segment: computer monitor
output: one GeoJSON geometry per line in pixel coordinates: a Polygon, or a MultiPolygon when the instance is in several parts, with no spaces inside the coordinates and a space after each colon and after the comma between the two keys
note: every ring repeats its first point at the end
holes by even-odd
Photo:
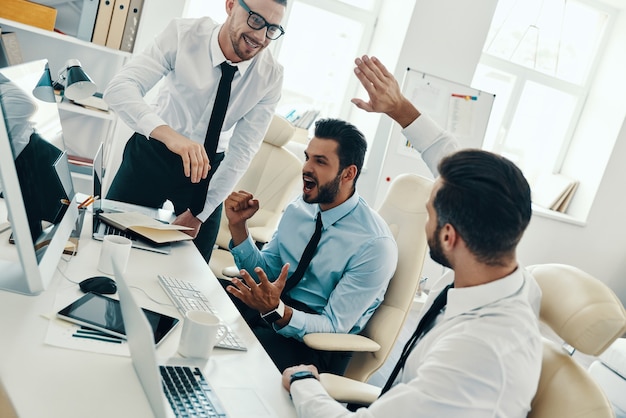
{"type": "Polygon", "coordinates": [[[10,240],[14,244],[9,244],[8,232],[0,235],[4,242],[0,242],[0,289],[31,295],[37,294],[46,289],[55,271],[71,232],[74,228],[78,214],[62,133],[62,129],[56,102],[47,102],[37,99],[32,93],[44,71],[47,61],[39,60],[0,69],[0,190],[2,194],[0,205],[5,204],[11,228],[10,240]]]}

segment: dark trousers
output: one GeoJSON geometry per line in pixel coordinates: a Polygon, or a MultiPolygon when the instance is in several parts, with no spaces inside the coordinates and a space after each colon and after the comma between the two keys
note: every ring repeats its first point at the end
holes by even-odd
{"type": "MultiPolygon", "coordinates": [[[[238,299],[228,294],[241,314],[278,369],[282,372],[288,367],[303,364],[311,364],[316,366],[321,373],[330,373],[343,375],[352,356],[352,352],[321,351],[310,348],[305,343],[290,337],[285,337],[277,333],[272,326],[264,321],[260,316],[259,312],[250,308],[238,299]]],[[[221,286],[226,287],[230,282],[220,279],[221,286]]]]}
{"type": "MultiPolygon", "coordinates": [[[[126,144],[123,155],[123,159],[107,194],[107,199],[121,201],[148,207],[159,208],[169,199],[173,204],[175,214],[179,215],[189,209],[195,215],[199,214],[203,209],[210,180],[219,166],[224,157],[223,153],[217,154],[211,164],[211,169],[206,179],[194,184],[185,176],[180,156],[169,151],[164,144],[157,140],[153,139],[148,140],[145,136],[135,133],[126,144]]],[[[194,243],[208,263],[219,229],[222,208],[221,203],[202,225],[194,243]]]]}

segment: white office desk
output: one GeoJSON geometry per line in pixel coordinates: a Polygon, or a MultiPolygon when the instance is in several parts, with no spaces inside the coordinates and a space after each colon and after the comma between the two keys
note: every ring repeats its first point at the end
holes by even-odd
{"type": "MultiPolygon", "coordinates": [[[[57,271],[49,289],[37,296],[28,296],[0,291],[0,377],[20,416],[24,418],[84,417],[125,417],[140,418],[152,416],[151,410],[134,371],[129,357],[100,354],[51,346],[44,342],[49,322],[44,316],[54,311],[56,291],[62,290],[65,295],[75,287],[77,299],[81,294],[77,285],[70,283],[57,271]]],[[[224,321],[241,336],[248,348],[247,353],[216,348],[204,369],[204,373],[222,400],[231,417],[295,417],[296,413],[287,392],[281,386],[281,376],[191,242],[176,244],[169,256],[133,249],[126,270],[130,285],[140,287],[157,300],[169,303],[169,299],[157,283],[157,274],[163,274],[193,282],[206,293],[224,321]]],[[[97,267],[101,243],[90,238],[91,220],[86,218],[77,256],[64,256],[69,262],[61,261],[59,268],[70,279],[76,282],[99,273],[97,267]]],[[[164,359],[175,356],[181,329],[180,324],[157,349],[157,355],[164,359]]],[[[181,318],[173,306],[157,305],[138,289],[132,289],[135,299],[143,307],[181,318]]],[[[9,231],[0,234],[0,251],[7,242],[9,231]]]]}

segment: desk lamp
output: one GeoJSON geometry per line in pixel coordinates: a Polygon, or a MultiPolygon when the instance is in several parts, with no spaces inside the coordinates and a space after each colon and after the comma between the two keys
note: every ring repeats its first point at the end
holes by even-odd
{"type": "Polygon", "coordinates": [[[38,99],[50,103],[54,103],[55,101],[54,89],[52,85],[52,81],[49,66],[47,62],[45,65],[44,72],[38,82],[32,93],[38,99]]]}
{"type": "Polygon", "coordinates": [[[60,88],[63,92],[64,96],[71,100],[80,100],[92,96],[97,90],[97,86],[83,70],[80,63],[77,59],[68,59],[64,67],[59,73],[59,81],[55,82],[53,86],[58,89],[60,88]]]}

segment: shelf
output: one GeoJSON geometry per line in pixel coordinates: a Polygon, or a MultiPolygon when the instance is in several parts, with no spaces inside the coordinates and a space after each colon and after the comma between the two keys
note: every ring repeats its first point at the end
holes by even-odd
{"type": "Polygon", "coordinates": [[[112,112],[108,111],[107,112],[103,111],[86,108],[81,106],[70,103],[66,101],[61,101],[58,105],[59,110],[79,114],[96,118],[108,120],[112,121],[115,120],[115,116],[112,112]]]}
{"type": "Polygon", "coordinates": [[[129,52],[114,49],[78,39],[76,37],[46,30],[10,20],[4,18],[0,18],[0,26],[5,32],[8,27],[28,32],[37,35],[45,36],[45,37],[85,47],[92,48],[95,50],[124,57],[129,57],[133,54],[129,52]]]}

